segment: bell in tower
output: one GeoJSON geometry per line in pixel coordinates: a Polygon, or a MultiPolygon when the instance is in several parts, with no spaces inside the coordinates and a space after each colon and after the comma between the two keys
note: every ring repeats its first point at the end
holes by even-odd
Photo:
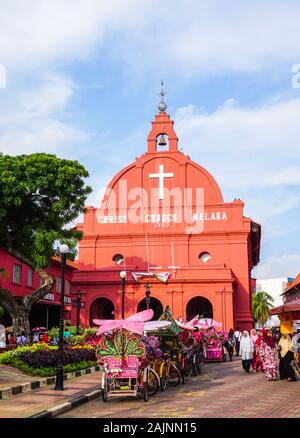
{"type": "Polygon", "coordinates": [[[165,134],[160,134],[157,139],[157,151],[166,151],[168,148],[168,136],[165,134]]]}
{"type": "Polygon", "coordinates": [[[160,147],[165,147],[167,144],[166,140],[164,136],[164,134],[162,134],[159,140],[158,145],[160,147]]]}

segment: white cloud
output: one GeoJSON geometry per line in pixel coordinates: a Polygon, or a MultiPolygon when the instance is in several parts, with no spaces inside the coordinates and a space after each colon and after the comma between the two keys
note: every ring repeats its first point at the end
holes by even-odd
{"type": "Polygon", "coordinates": [[[3,64],[7,64],[13,68],[28,70],[32,69],[37,65],[47,65],[51,62],[58,61],[64,64],[70,61],[76,61],[92,54],[101,42],[108,31],[117,26],[123,18],[129,18],[128,3],[132,8],[136,1],[115,0],[110,2],[94,0],[31,0],[30,3],[23,0],[13,0],[1,4],[0,23],[1,32],[0,47],[0,58],[3,64]]]}
{"type": "Polygon", "coordinates": [[[84,131],[74,126],[69,122],[64,120],[64,112],[73,93],[73,85],[71,81],[63,76],[53,75],[48,75],[40,85],[29,90],[16,92],[10,95],[10,101],[4,101],[0,102],[0,151],[12,155],[24,153],[29,153],[45,151],[51,153],[58,153],[63,156],[76,158],[81,155],[83,149],[75,147],[88,141],[89,135],[84,131]]]}
{"type": "Polygon", "coordinates": [[[265,262],[260,264],[257,269],[256,277],[259,279],[264,279],[280,277],[296,277],[300,270],[300,254],[285,254],[279,257],[271,257],[267,258],[265,262]]]}
{"type": "Polygon", "coordinates": [[[221,178],[224,185],[232,188],[236,187],[236,182],[239,181],[239,187],[273,187],[285,185],[300,185],[300,179],[300,126],[299,122],[300,106],[300,99],[292,99],[285,101],[266,104],[262,106],[254,108],[241,107],[226,103],[210,113],[198,109],[192,105],[178,109],[175,115],[176,129],[179,135],[181,145],[193,154],[193,159],[203,163],[203,157],[221,178]]]}
{"type": "Polygon", "coordinates": [[[281,63],[288,63],[287,72],[300,55],[300,47],[298,43],[298,29],[300,18],[299,1],[269,2],[254,1],[246,3],[235,0],[227,1],[224,8],[224,1],[172,0],[162,2],[158,0],[146,0],[142,2],[135,0],[112,0],[108,1],[90,0],[32,0],[28,2],[21,0],[13,0],[1,4],[0,23],[1,32],[0,49],[0,62],[10,68],[30,70],[37,65],[46,66],[54,62],[64,65],[94,55],[98,48],[109,42],[111,46],[110,53],[137,74],[145,69],[162,73],[174,73],[174,68],[190,76],[205,72],[216,74],[220,72],[251,72],[264,69],[270,69],[281,63]]]}
{"type": "Polygon", "coordinates": [[[262,224],[262,238],[264,244],[285,234],[298,234],[297,226],[300,208],[300,196],[299,192],[300,178],[300,126],[299,122],[300,106],[300,99],[292,99],[285,101],[279,101],[275,99],[263,105],[256,107],[243,107],[229,99],[214,111],[208,112],[191,105],[177,109],[175,116],[175,127],[184,151],[190,155],[192,159],[204,166],[217,179],[226,201],[230,201],[236,197],[241,198],[245,201],[245,214],[262,224]]]}

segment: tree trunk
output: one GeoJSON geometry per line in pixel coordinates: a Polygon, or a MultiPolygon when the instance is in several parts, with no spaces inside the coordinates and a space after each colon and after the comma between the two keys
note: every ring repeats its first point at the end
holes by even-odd
{"type": "Polygon", "coordinates": [[[32,293],[22,298],[21,302],[18,303],[14,295],[8,290],[0,287],[0,305],[7,310],[12,319],[14,333],[15,337],[19,336],[24,332],[26,337],[30,340],[30,332],[29,317],[31,310],[32,304],[36,302],[53,289],[54,285],[54,279],[46,271],[40,268],[35,268],[29,260],[21,254],[12,250],[8,250],[12,255],[35,270],[39,277],[42,281],[42,285],[32,293]]]}
{"type": "Polygon", "coordinates": [[[15,339],[23,333],[24,333],[28,343],[30,342],[30,329],[29,320],[30,310],[21,303],[22,304],[19,304],[17,309],[15,309],[12,315],[12,319],[14,334],[15,339]]]}

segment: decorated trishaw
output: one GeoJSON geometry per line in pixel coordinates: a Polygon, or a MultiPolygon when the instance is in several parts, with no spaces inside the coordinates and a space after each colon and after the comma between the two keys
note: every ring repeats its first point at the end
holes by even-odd
{"type": "Polygon", "coordinates": [[[99,364],[102,368],[102,380],[101,384],[103,401],[107,402],[110,397],[118,397],[129,396],[136,397],[140,391],[143,395],[144,401],[148,400],[149,393],[148,389],[149,381],[150,367],[146,360],[146,345],[142,338],[145,322],[150,320],[153,316],[153,310],[150,309],[131,316],[124,320],[94,320],[94,323],[101,325],[96,335],[100,337],[96,352],[99,364]]]}
{"type": "Polygon", "coordinates": [[[183,318],[179,317],[177,323],[181,330],[180,336],[179,337],[183,351],[188,353],[187,357],[190,358],[189,363],[188,369],[185,373],[185,380],[187,380],[192,374],[197,375],[201,372],[205,357],[205,353],[202,332],[201,334],[201,330],[205,327],[199,320],[198,314],[192,320],[188,321],[183,320],[183,318]]]}
{"type": "Polygon", "coordinates": [[[200,319],[199,321],[203,326],[201,333],[205,347],[205,361],[226,361],[227,353],[225,345],[227,338],[227,331],[221,330],[222,324],[214,320],[209,318],[204,319],[200,319]]]}

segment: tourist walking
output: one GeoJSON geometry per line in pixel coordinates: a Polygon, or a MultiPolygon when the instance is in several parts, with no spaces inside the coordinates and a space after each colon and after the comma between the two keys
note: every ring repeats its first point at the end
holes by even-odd
{"type": "Polygon", "coordinates": [[[293,344],[289,334],[283,332],[278,345],[279,353],[280,357],[279,370],[281,380],[296,381],[295,373],[293,367],[292,369],[291,363],[294,359],[293,348],[293,344]]]}
{"type": "Polygon", "coordinates": [[[234,331],[235,342],[236,356],[239,356],[240,345],[241,333],[239,330],[239,327],[237,327],[235,333],[234,331]]]}
{"type": "Polygon", "coordinates": [[[8,342],[10,346],[12,346],[16,344],[15,339],[13,334],[11,334],[13,333],[9,334],[8,342]]]}
{"type": "Polygon", "coordinates": [[[25,332],[22,332],[21,337],[20,335],[17,339],[17,344],[18,346],[22,346],[27,344],[27,339],[25,335],[25,332]]]}
{"type": "Polygon", "coordinates": [[[6,346],[6,335],[5,326],[2,324],[0,324],[0,348],[5,348],[6,346]]]}
{"type": "Polygon", "coordinates": [[[254,347],[253,342],[250,336],[249,335],[248,331],[243,331],[240,342],[239,351],[241,355],[242,359],[242,364],[244,369],[246,373],[250,373],[250,369],[251,363],[253,357],[253,353],[254,347]]]}
{"type": "Polygon", "coordinates": [[[278,367],[276,359],[276,345],[275,338],[269,329],[263,329],[261,343],[260,354],[263,360],[264,369],[266,377],[268,381],[278,380],[278,367]]]}
{"type": "Polygon", "coordinates": [[[255,372],[259,371],[259,368],[263,373],[263,363],[262,359],[260,355],[261,342],[261,338],[257,333],[255,329],[251,329],[250,334],[254,347],[252,363],[253,372],[255,372]]]}
{"type": "Polygon", "coordinates": [[[35,334],[34,332],[33,339],[33,343],[39,343],[39,335],[37,331],[35,334]]]}
{"type": "Polygon", "coordinates": [[[300,363],[300,330],[298,329],[296,334],[294,335],[292,339],[294,355],[295,362],[298,364],[300,363]]]}
{"type": "Polygon", "coordinates": [[[231,328],[228,333],[227,341],[226,342],[226,348],[228,352],[230,359],[230,361],[232,361],[233,353],[235,342],[235,338],[233,329],[231,328]]]}
{"type": "Polygon", "coordinates": [[[49,341],[49,338],[47,332],[44,332],[42,335],[41,342],[46,343],[50,342],[49,341]]]}

